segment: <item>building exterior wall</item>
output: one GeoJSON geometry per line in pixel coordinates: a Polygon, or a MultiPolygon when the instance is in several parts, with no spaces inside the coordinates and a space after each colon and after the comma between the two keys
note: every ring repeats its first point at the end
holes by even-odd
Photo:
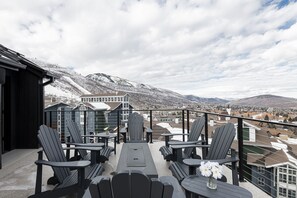
{"type": "Polygon", "coordinates": [[[252,172],[252,183],[263,191],[274,197],[275,197],[276,193],[276,188],[274,184],[274,168],[266,168],[262,166],[251,166],[252,172]]]}
{"type": "Polygon", "coordinates": [[[297,194],[296,176],[297,170],[295,166],[291,164],[285,164],[287,165],[278,166],[277,169],[277,176],[276,180],[277,186],[277,197],[282,197],[295,198],[297,194]]]}
{"type": "Polygon", "coordinates": [[[90,96],[85,95],[81,97],[81,102],[91,102],[91,103],[95,102],[116,103],[121,103],[121,111],[122,109],[121,116],[121,122],[123,123],[127,122],[129,114],[130,107],[129,102],[129,98],[127,94],[120,95],[116,95],[116,94],[114,95],[105,95],[107,96],[102,95],[98,96],[94,95],[88,95],[90,96]]]}
{"type": "Polygon", "coordinates": [[[62,103],[46,108],[44,111],[45,117],[44,124],[54,129],[56,129],[60,136],[61,142],[65,142],[66,141],[66,137],[69,136],[69,132],[66,126],[66,121],[67,119],[71,119],[71,108],[67,105],[62,103]]]}

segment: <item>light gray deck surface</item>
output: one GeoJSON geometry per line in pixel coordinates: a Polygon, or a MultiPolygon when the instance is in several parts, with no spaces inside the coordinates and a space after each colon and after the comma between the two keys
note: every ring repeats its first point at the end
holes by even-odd
{"type": "MultiPolygon", "coordinates": [[[[34,162],[37,158],[37,150],[31,149],[21,149],[12,151],[3,155],[3,167],[0,171],[0,198],[23,198],[28,196],[34,193],[35,186],[36,166],[34,162]]],[[[168,170],[169,163],[164,160],[159,150],[159,148],[165,144],[163,141],[161,142],[155,142],[152,144],[148,144],[158,172],[158,177],[162,176],[171,175],[169,168],[168,170]]],[[[104,175],[109,175],[115,171],[117,167],[117,163],[119,159],[120,153],[122,147],[122,143],[117,145],[117,154],[112,153],[109,160],[104,164],[105,170],[104,175]]],[[[240,186],[244,187],[252,192],[254,198],[258,198],[269,197],[265,193],[257,188],[249,182],[240,183],[240,186]]],[[[47,189],[52,187],[45,184],[47,180],[52,175],[52,171],[49,167],[44,167],[43,171],[46,178],[43,178],[43,188],[47,189]]],[[[224,171],[228,174],[226,174],[228,181],[232,181],[231,178],[231,171],[225,167],[224,171]]]]}

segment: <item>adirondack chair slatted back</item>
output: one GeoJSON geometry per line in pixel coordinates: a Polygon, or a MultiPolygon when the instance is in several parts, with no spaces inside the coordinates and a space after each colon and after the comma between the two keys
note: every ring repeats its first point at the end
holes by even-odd
{"type": "Polygon", "coordinates": [[[235,135],[235,129],[234,124],[230,123],[227,124],[222,126],[215,129],[215,132],[210,146],[208,152],[206,159],[212,160],[215,159],[222,159],[226,158],[228,152],[234,139],[235,135]]]}
{"type": "MultiPolygon", "coordinates": [[[[73,142],[78,143],[84,143],[82,137],[80,133],[80,130],[78,126],[75,122],[71,120],[67,120],[67,126],[71,137],[73,141],[73,142]]],[[[83,159],[86,155],[87,157],[87,151],[85,150],[78,150],[80,155],[83,159]]]]}
{"type": "Polygon", "coordinates": [[[150,198],[150,194],[151,182],[149,178],[146,175],[138,173],[133,173],[132,171],[131,176],[131,194],[133,198],[137,198],[139,197],[146,198],[150,198]]]}
{"type": "Polygon", "coordinates": [[[128,133],[131,141],[143,140],[143,132],[144,122],[143,117],[139,114],[135,112],[131,114],[130,113],[128,120],[128,133]]]}
{"type": "MultiPolygon", "coordinates": [[[[118,173],[114,176],[111,181],[108,177],[104,176],[98,177],[93,180],[89,188],[90,192],[92,198],[121,198],[125,197],[134,198],[171,198],[174,190],[173,184],[166,182],[161,182],[158,178],[149,179],[146,175],[139,171],[126,171],[118,173]]],[[[176,181],[177,185],[179,183],[176,181]]]]}
{"type": "Polygon", "coordinates": [[[112,180],[112,186],[114,197],[115,198],[119,198],[124,196],[125,197],[131,197],[130,186],[130,181],[129,183],[130,177],[128,173],[120,173],[116,175],[115,175],[112,180]]]}
{"type": "MultiPolygon", "coordinates": [[[[203,117],[199,117],[201,118],[196,119],[191,126],[190,132],[189,136],[188,141],[197,141],[199,137],[201,134],[203,127],[204,129],[205,122],[205,118],[203,117]]],[[[194,148],[185,148],[184,150],[184,154],[188,157],[190,157],[194,148]]]]}
{"type": "MultiPolygon", "coordinates": [[[[39,131],[38,138],[45,154],[49,161],[60,162],[67,162],[66,157],[63,150],[62,145],[59,138],[59,134],[54,130],[52,128],[45,126],[47,125],[41,125],[39,131]]],[[[53,167],[53,170],[58,179],[60,183],[62,183],[66,177],[70,175],[70,169],[68,168],[61,168],[53,167]]]]}

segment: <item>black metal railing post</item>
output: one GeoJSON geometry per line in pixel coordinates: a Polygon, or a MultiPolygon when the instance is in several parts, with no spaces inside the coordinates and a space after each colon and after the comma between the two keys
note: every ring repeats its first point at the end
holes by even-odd
{"type": "MultiPolygon", "coordinates": [[[[205,127],[204,125],[205,130],[204,139],[201,139],[205,141],[205,145],[208,145],[208,114],[206,113],[204,113],[205,121],[205,127]]],[[[208,152],[208,150],[206,147],[204,150],[203,148],[203,153],[204,151],[203,155],[204,157],[207,156],[208,152]]]]}
{"type": "MultiPolygon", "coordinates": [[[[182,133],[184,134],[185,133],[185,128],[184,115],[184,110],[182,110],[182,133]]],[[[183,141],[185,141],[185,139],[184,135],[183,136],[183,141]]]]}
{"type": "Polygon", "coordinates": [[[189,110],[185,111],[187,112],[187,133],[191,132],[190,131],[189,117],[189,110]]]}
{"type": "Polygon", "coordinates": [[[244,181],[243,170],[243,162],[244,164],[243,159],[243,120],[242,118],[238,118],[238,130],[237,128],[238,148],[239,164],[239,171],[238,169],[239,175],[239,181],[242,182],[244,181]]]}
{"type": "Polygon", "coordinates": [[[151,130],[153,126],[152,121],[153,120],[152,115],[152,110],[150,110],[150,128],[151,130]]]}
{"type": "Polygon", "coordinates": [[[120,141],[119,143],[120,131],[120,113],[118,109],[117,114],[117,142],[119,145],[120,141]]]}
{"type": "Polygon", "coordinates": [[[50,121],[49,126],[50,127],[52,127],[52,111],[50,111],[50,116],[49,123],[50,121]]]}
{"type": "Polygon", "coordinates": [[[84,112],[84,136],[85,134],[84,140],[86,143],[86,137],[87,133],[86,135],[87,128],[86,124],[87,124],[86,118],[87,116],[86,117],[87,112],[85,110],[84,112]]]}
{"type": "Polygon", "coordinates": [[[46,125],[47,125],[47,112],[44,112],[44,119],[43,124],[46,125]]]}

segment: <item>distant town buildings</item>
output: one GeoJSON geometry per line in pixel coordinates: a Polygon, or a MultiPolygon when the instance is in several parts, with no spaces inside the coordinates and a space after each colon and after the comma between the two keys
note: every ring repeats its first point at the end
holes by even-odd
{"type": "Polygon", "coordinates": [[[127,122],[129,114],[129,113],[132,109],[132,107],[129,103],[129,98],[127,93],[121,92],[114,92],[116,93],[100,94],[94,94],[82,95],[81,98],[81,102],[89,102],[94,103],[103,102],[109,105],[116,107],[120,107],[121,122],[123,123],[127,122]]]}
{"type": "Polygon", "coordinates": [[[116,92],[115,94],[99,95],[83,95],[81,98],[81,102],[74,106],[71,106],[62,102],[57,102],[51,103],[44,109],[45,115],[45,123],[49,126],[56,129],[60,136],[62,142],[65,142],[69,134],[67,126],[67,120],[72,120],[78,123],[79,127],[81,131],[82,135],[87,135],[91,132],[99,133],[104,131],[105,126],[111,129],[115,129],[118,125],[118,115],[121,121],[119,124],[123,124],[127,122],[129,114],[132,110],[132,106],[129,104],[128,95],[122,92],[116,92]]]}

